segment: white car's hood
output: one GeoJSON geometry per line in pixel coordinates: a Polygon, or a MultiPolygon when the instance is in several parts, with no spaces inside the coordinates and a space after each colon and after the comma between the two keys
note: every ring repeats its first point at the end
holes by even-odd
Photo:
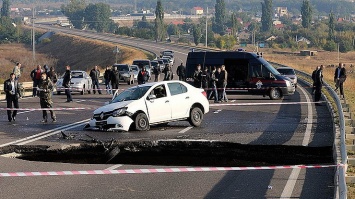
{"type": "Polygon", "coordinates": [[[94,111],[94,114],[100,114],[102,112],[109,112],[117,109],[122,108],[135,101],[133,100],[129,101],[126,101],[114,103],[103,106],[99,108],[94,111]]]}

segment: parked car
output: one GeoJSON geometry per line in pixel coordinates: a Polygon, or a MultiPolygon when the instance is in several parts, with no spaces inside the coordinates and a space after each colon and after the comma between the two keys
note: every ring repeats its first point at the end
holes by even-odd
{"type": "Polygon", "coordinates": [[[290,67],[281,67],[277,68],[277,71],[282,75],[291,79],[291,82],[295,85],[293,86],[297,87],[297,76],[294,69],[290,67]]]}
{"type": "Polygon", "coordinates": [[[165,51],[161,51],[161,55],[163,56],[167,54],[172,54],[173,56],[174,52],[175,51],[169,50],[163,50],[165,51]]]}
{"type": "MultiPolygon", "coordinates": [[[[71,82],[71,92],[80,92],[81,95],[83,95],[87,92],[89,94],[91,93],[92,85],[92,81],[91,77],[86,73],[88,72],[78,70],[74,70],[70,72],[72,77],[71,82]]],[[[60,78],[59,78],[56,84],[57,94],[60,95],[62,91],[63,93],[65,90],[65,89],[62,85],[63,81],[63,77],[62,77],[60,78]]]]}
{"type": "Polygon", "coordinates": [[[170,64],[173,65],[175,62],[173,57],[167,56],[163,56],[162,59],[168,59],[170,64]]]}
{"type": "Polygon", "coordinates": [[[85,127],[85,129],[128,131],[132,127],[139,131],[149,130],[151,125],[166,123],[179,120],[187,120],[193,126],[200,126],[202,122],[204,114],[209,113],[209,103],[206,97],[206,92],[202,89],[196,88],[185,82],[179,81],[165,81],[161,82],[152,82],[132,87],[120,93],[117,90],[110,103],[95,110],[92,118],[85,127]]]}
{"type": "Polygon", "coordinates": [[[169,64],[170,67],[171,65],[170,60],[167,58],[163,58],[159,59],[162,60],[164,64],[164,68],[165,68],[165,65],[168,64],[169,64]]]}
{"type": "Polygon", "coordinates": [[[119,70],[120,76],[120,80],[126,82],[127,82],[128,85],[132,84],[137,80],[138,72],[138,66],[134,65],[122,64],[114,64],[113,67],[117,67],[118,72],[119,70]]]}
{"type": "Polygon", "coordinates": [[[133,65],[142,66],[149,65],[150,69],[151,67],[151,65],[150,60],[146,59],[141,59],[143,60],[134,60],[132,64],[133,65]]]}

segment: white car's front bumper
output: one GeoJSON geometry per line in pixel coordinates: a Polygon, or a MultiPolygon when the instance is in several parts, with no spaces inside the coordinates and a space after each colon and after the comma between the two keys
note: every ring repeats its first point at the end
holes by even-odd
{"type": "Polygon", "coordinates": [[[124,131],[128,131],[133,121],[129,116],[125,116],[115,117],[111,116],[106,119],[108,120],[102,120],[98,121],[95,119],[91,119],[89,122],[89,127],[87,128],[94,129],[100,129],[111,130],[124,131]]]}

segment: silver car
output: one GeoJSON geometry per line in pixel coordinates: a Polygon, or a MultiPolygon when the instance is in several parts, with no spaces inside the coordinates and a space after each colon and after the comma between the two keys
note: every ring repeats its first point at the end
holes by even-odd
{"type": "Polygon", "coordinates": [[[297,76],[294,69],[290,67],[281,67],[277,68],[277,71],[282,75],[291,79],[291,81],[294,85],[296,89],[297,87],[297,76]]]}
{"type": "MultiPolygon", "coordinates": [[[[92,85],[92,81],[91,77],[86,73],[88,72],[78,70],[74,70],[70,72],[72,77],[70,83],[71,92],[80,92],[81,95],[84,95],[86,92],[90,94],[91,92],[92,85]]],[[[63,81],[63,77],[62,77],[57,81],[56,85],[57,89],[56,87],[57,93],[58,95],[65,91],[65,89],[62,85],[63,81]]]]}
{"type": "Polygon", "coordinates": [[[138,72],[138,66],[134,65],[122,64],[114,64],[113,67],[116,67],[120,74],[120,81],[128,82],[127,83],[128,85],[132,84],[137,80],[138,72]]]}

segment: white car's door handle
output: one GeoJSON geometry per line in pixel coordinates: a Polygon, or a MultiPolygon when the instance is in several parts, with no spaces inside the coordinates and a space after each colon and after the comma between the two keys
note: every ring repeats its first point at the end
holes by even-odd
{"type": "Polygon", "coordinates": [[[189,99],[189,96],[188,96],[186,97],[185,98],[185,99],[189,99]]]}
{"type": "Polygon", "coordinates": [[[166,101],[164,102],[167,103],[170,101],[168,100],[166,101]]]}

